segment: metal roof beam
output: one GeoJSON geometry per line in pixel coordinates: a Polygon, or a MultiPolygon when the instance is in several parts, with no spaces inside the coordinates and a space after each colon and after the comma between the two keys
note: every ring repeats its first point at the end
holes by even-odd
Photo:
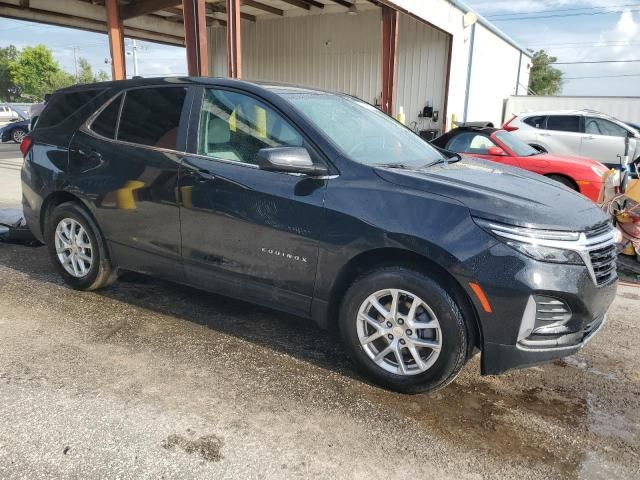
{"type": "Polygon", "coordinates": [[[125,5],[120,6],[120,15],[123,21],[124,20],[155,12],[170,7],[175,7],[182,4],[181,0],[139,0],[139,1],[125,5]]]}
{"type": "Polygon", "coordinates": [[[250,7],[261,10],[265,12],[280,16],[283,16],[284,14],[283,10],[274,7],[257,1],[251,0],[241,0],[241,4],[250,7]]]}

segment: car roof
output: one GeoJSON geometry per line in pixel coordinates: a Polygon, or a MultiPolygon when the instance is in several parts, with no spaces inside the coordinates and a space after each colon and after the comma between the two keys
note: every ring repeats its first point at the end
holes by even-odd
{"type": "Polygon", "coordinates": [[[611,116],[599,111],[588,109],[573,109],[571,110],[554,110],[536,111],[532,111],[522,112],[517,114],[518,117],[545,116],[554,115],[588,115],[597,116],[605,118],[613,118],[611,116]]]}
{"type": "Polygon", "coordinates": [[[118,88],[125,89],[135,87],[177,85],[199,85],[206,86],[219,85],[243,87],[250,89],[262,89],[270,91],[278,95],[287,94],[319,94],[342,95],[339,93],[333,92],[285,83],[271,82],[252,82],[243,80],[231,79],[224,77],[163,77],[145,78],[140,77],[132,79],[101,82],[87,84],[75,85],[58,90],[53,93],[70,93],[90,90],[110,88],[118,88]]]}

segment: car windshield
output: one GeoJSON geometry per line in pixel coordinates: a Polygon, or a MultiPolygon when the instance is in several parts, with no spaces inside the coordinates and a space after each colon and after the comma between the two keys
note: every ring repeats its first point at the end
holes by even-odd
{"type": "Polygon", "coordinates": [[[504,144],[519,157],[524,157],[536,155],[540,153],[540,152],[527,144],[507,131],[499,131],[495,133],[496,138],[504,144]]]}
{"type": "Polygon", "coordinates": [[[420,168],[443,160],[443,156],[423,139],[376,108],[364,102],[348,97],[319,92],[284,93],[281,95],[289,101],[332,141],[344,155],[360,163],[368,165],[382,165],[411,168],[420,168]]]}

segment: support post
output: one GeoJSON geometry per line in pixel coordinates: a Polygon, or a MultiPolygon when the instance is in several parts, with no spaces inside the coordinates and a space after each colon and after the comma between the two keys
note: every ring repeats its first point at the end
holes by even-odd
{"type": "Polygon", "coordinates": [[[185,33],[185,42],[187,57],[188,74],[191,76],[205,76],[209,75],[208,64],[207,35],[206,12],[205,0],[182,0],[183,4],[183,14],[185,33]]]}
{"type": "Polygon", "coordinates": [[[121,80],[126,79],[126,68],[124,42],[124,34],[118,4],[118,0],[106,0],[105,4],[107,20],[107,25],[109,44],[111,57],[112,75],[112,80],[121,80]]]}
{"type": "Polygon", "coordinates": [[[385,5],[381,5],[381,66],[382,84],[381,103],[382,111],[390,115],[393,115],[395,86],[397,66],[398,23],[398,11],[385,5]]]}
{"type": "Polygon", "coordinates": [[[228,70],[228,76],[231,78],[242,78],[242,65],[241,28],[240,5],[240,0],[226,0],[227,26],[227,48],[228,70]]]}

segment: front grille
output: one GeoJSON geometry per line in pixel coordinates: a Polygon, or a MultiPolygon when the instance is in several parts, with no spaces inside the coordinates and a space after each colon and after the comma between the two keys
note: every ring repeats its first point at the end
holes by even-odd
{"type": "Polygon", "coordinates": [[[590,262],[590,269],[595,283],[599,286],[606,285],[617,278],[616,264],[617,254],[613,236],[611,233],[613,227],[609,223],[605,223],[585,233],[590,262]]]}

